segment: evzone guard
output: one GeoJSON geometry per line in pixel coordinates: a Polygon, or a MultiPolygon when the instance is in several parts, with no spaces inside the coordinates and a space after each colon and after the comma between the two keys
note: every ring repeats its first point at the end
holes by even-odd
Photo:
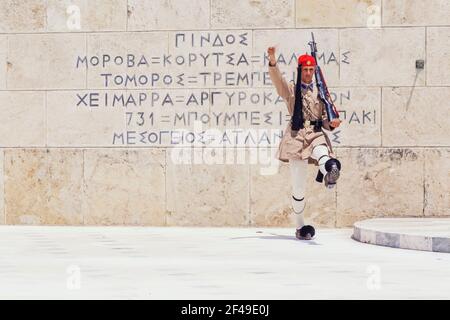
{"type": "Polygon", "coordinates": [[[317,63],[317,50],[313,34],[312,41],[308,44],[311,48],[311,55],[305,54],[298,57],[297,76],[296,84],[287,82],[277,66],[275,55],[275,47],[269,47],[267,51],[269,59],[269,74],[278,94],[286,103],[291,119],[286,128],[278,148],[276,156],[280,161],[289,163],[292,186],[292,206],[296,219],[296,238],[303,240],[311,240],[315,234],[315,228],[310,225],[305,225],[303,212],[306,204],[305,194],[306,188],[307,164],[313,164],[319,167],[316,179],[317,182],[322,183],[328,188],[333,188],[340,175],[341,165],[333,151],[331,143],[323,128],[332,131],[341,124],[339,115],[332,101],[321,70],[317,63]],[[314,86],[313,79],[315,75],[316,86],[314,86]]]}

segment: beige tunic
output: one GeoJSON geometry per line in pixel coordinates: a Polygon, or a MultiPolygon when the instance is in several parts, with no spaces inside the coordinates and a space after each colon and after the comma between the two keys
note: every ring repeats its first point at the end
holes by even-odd
{"type": "MultiPolygon", "coordinates": [[[[317,160],[311,158],[312,150],[316,145],[325,144],[327,147],[331,158],[337,158],[333,151],[331,143],[328,137],[322,130],[314,133],[314,126],[306,126],[302,129],[300,129],[295,137],[291,137],[291,123],[289,122],[285,130],[282,138],[280,142],[276,156],[280,161],[287,162],[291,159],[308,159],[308,163],[318,165],[317,160]]],[[[317,89],[314,84],[314,90],[302,89],[303,105],[303,114],[304,120],[323,120],[323,127],[329,131],[336,129],[329,126],[329,124],[324,104],[317,97],[317,89]]],[[[288,84],[282,75],[277,65],[274,66],[269,66],[269,75],[279,95],[286,103],[290,117],[293,113],[295,104],[295,85],[292,81],[288,84]]]]}

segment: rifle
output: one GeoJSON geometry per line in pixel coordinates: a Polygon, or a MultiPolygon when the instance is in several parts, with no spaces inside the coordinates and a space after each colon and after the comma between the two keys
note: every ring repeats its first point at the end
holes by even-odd
{"type": "Polygon", "coordinates": [[[318,64],[317,53],[317,48],[313,33],[311,31],[312,41],[308,43],[311,49],[311,54],[316,61],[315,75],[317,88],[318,88],[318,96],[320,100],[324,103],[327,115],[328,121],[330,121],[334,119],[339,118],[339,114],[332,100],[328,89],[321,69],[318,64]]]}

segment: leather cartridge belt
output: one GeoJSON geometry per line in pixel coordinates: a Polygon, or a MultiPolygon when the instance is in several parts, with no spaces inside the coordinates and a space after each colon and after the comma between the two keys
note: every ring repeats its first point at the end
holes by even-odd
{"type": "Polygon", "coordinates": [[[322,120],[304,120],[304,127],[307,128],[311,126],[314,126],[314,131],[320,131],[322,126],[323,122],[322,120]]]}

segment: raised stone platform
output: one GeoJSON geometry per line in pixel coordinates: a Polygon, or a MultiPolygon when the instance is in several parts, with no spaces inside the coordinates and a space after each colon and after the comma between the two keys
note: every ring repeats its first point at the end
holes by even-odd
{"type": "Polygon", "coordinates": [[[450,218],[381,218],[377,219],[370,219],[354,223],[354,229],[352,238],[358,241],[366,243],[397,248],[441,252],[450,252],[450,218]]]}

